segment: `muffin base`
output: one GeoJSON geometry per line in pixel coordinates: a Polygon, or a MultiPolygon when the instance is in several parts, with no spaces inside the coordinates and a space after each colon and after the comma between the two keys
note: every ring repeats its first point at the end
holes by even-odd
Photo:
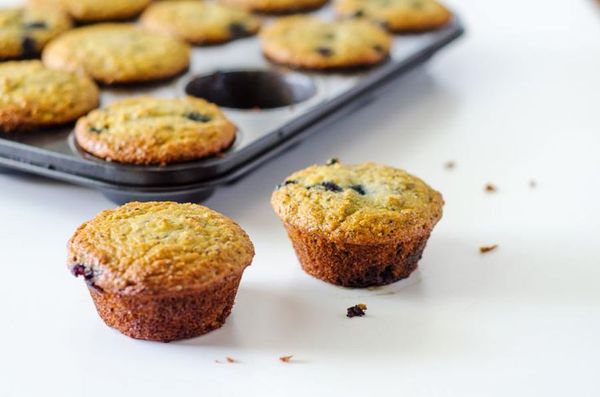
{"type": "Polygon", "coordinates": [[[308,233],[288,224],[284,224],[298,258],[304,270],[309,274],[324,281],[341,286],[359,288],[386,285],[408,277],[416,269],[430,234],[430,231],[424,234],[405,241],[395,241],[383,244],[351,244],[340,242],[335,242],[312,233],[308,233]]]}
{"type": "Polygon", "coordinates": [[[199,336],[222,326],[232,309],[242,274],[241,272],[199,289],[189,292],[177,292],[159,295],[130,295],[106,292],[101,290],[93,285],[89,285],[89,290],[99,315],[107,325],[116,329],[127,336],[137,339],[166,342],[199,336]]]}

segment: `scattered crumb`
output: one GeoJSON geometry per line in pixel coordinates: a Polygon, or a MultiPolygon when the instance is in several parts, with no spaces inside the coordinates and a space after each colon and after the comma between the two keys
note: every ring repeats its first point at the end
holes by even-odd
{"type": "Polygon", "coordinates": [[[491,183],[487,183],[485,186],[485,191],[489,193],[492,193],[497,191],[498,190],[496,186],[491,183]]]}
{"type": "Polygon", "coordinates": [[[346,316],[349,318],[352,318],[357,316],[360,317],[364,316],[367,309],[366,305],[361,303],[351,307],[347,308],[347,312],[346,316]]]}
{"type": "Polygon", "coordinates": [[[482,254],[490,252],[496,249],[497,249],[498,245],[496,244],[492,245],[486,246],[481,246],[479,249],[482,254]]]}
{"type": "Polygon", "coordinates": [[[235,363],[238,361],[233,358],[229,356],[227,356],[226,359],[226,361],[215,360],[215,363],[221,364],[228,363],[235,363]]]}
{"type": "Polygon", "coordinates": [[[283,356],[279,357],[279,360],[282,362],[286,363],[290,363],[292,358],[293,358],[293,355],[285,355],[287,356],[283,356]]]}
{"type": "Polygon", "coordinates": [[[529,181],[529,187],[533,189],[537,187],[537,182],[533,179],[529,181]]]}
{"type": "Polygon", "coordinates": [[[449,170],[454,169],[456,165],[457,164],[453,161],[447,161],[444,165],[445,168],[449,170]]]}

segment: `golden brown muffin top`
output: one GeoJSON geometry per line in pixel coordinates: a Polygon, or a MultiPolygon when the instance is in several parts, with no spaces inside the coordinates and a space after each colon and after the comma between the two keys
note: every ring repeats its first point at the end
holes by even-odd
{"type": "Polygon", "coordinates": [[[66,14],[59,10],[36,7],[21,7],[17,8],[8,8],[0,9],[0,59],[31,58],[37,56],[46,43],[61,33],[71,28],[72,24],[70,19],[66,14]]]}
{"type": "Polygon", "coordinates": [[[0,64],[0,130],[7,131],[26,129],[36,126],[43,126],[63,123],[73,120],[97,106],[99,98],[99,92],[94,82],[85,75],[48,69],[44,67],[40,61],[13,61],[0,64]]]}
{"type": "Polygon", "coordinates": [[[238,8],[214,3],[193,0],[189,1],[158,2],[154,3],[142,14],[140,21],[144,27],[154,31],[169,34],[175,37],[193,44],[204,44],[219,43],[234,39],[251,35],[257,32],[260,26],[260,19],[249,12],[238,8]]]}
{"type": "Polygon", "coordinates": [[[314,165],[290,175],[282,185],[273,193],[271,201],[276,212],[284,222],[308,232],[326,234],[330,239],[359,244],[377,244],[398,239],[410,239],[430,232],[442,215],[443,200],[441,194],[430,187],[420,179],[402,170],[387,166],[373,163],[366,163],[354,165],[344,165],[335,160],[331,160],[325,165],[314,165]]]}
{"type": "Polygon", "coordinates": [[[149,31],[133,24],[119,23],[104,23],[73,29],[61,35],[46,46],[42,54],[43,63],[50,68],[71,71],[83,71],[96,80],[106,84],[141,82],[158,80],[176,75],[188,67],[190,54],[190,49],[186,44],[166,35],[149,31]]]}
{"type": "Polygon", "coordinates": [[[390,30],[395,32],[414,31],[421,31],[433,29],[440,27],[448,23],[452,17],[451,12],[436,0],[338,0],[335,4],[335,8],[338,14],[343,17],[363,17],[373,20],[382,24],[390,30]]]}
{"type": "Polygon", "coordinates": [[[98,157],[113,161],[136,164],[164,164],[192,160],[218,153],[230,145],[235,137],[236,127],[223,113],[219,107],[202,99],[191,97],[173,98],[133,97],[114,102],[106,107],[92,111],[78,120],[75,130],[75,136],[78,143],[82,148],[98,157]]]}
{"type": "Polygon", "coordinates": [[[180,204],[172,202],[132,202],[112,210],[104,211],[78,228],[68,243],[68,266],[76,276],[82,275],[93,286],[104,291],[127,294],[149,293],[154,294],[179,292],[201,287],[207,283],[241,271],[250,264],[254,254],[254,248],[246,233],[232,220],[206,207],[194,204],[180,204]]]}
{"type": "Polygon", "coordinates": [[[392,38],[386,31],[376,24],[368,20],[356,19],[328,21],[312,16],[299,15],[280,18],[261,30],[260,34],[262,50],[268,58],[274,61],[302,68],[316,69],[337,68],[346,68],[356,66],[365,66],[380,62],[388,56],[392,43],[392,38]]]}
{"type": "Polygon", "coordinates": [[[88,23],[115,20],[119,20],[131,18],[139,14],[152,0],[28,0],[28,4],[33,5],[56,9],[61,9],[68,13],[75,19],[80,22],[84,22],[88,23]]]}

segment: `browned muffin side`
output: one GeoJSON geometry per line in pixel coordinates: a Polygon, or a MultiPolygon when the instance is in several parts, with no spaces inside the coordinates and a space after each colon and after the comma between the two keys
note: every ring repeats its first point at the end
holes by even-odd
{"type": "Polygon", "coordinates": [[[253,245],[244,231],[229,218],[200,205],[168,202],[133,202],[112,210],[105,211],[79,227],[68,243],[68,265],[72,273],[85,279],[99,314],[106,324],[133,338],[160,341],[169,341],[198,336],[221,326],[231,311],[243,271],[251,262],[254,252],[253,245]]]}
{"type": "Polygon", "coordinates": [[[350,287],[364,287],[388,284],[407,277],[416,269],[432,229],[442,216],[443,199],[441,195],[419,179],[401,170],[372,163],[353,165],[343,165],[335,160],[326,165],[310,167],[292,174],[272,195],[272,205],[283,222],[304,270],[315,277],[334,284],[350,287]]]}

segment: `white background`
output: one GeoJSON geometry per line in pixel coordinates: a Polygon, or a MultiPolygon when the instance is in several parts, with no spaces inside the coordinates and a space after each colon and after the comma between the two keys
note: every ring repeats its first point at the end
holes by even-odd
{"type": "Polygon", "coordinates": [[[71,276],[65,266],[65,243],[78,225],[113,204],[94,191],[33,177],[0,176],[0,396],[109,396],[113,395],[278,396],[339,395],[467,396],[600,395],[600,349],[600,203],[600,5],[590,0],[505,0],[501,1],[457,0],[453,5],[467,22],[469,36],[434,59],[428,67],[395,84],[385,97],[315,136],[233,186],[220,190],[205,204],[239,221],[254,241],[257,253],[253,265],[246,270],[233,313],[223,328],[208,335],[179,343],[162,344],[132,340],[105,326],[98,317],[82,281],[71,276]],[[420,275],[410,281],[377,290],[349,290],[327,285],[302,273],[282,227],[269,206],[271,188],[292,171],[334,156],[351,163],[372,160],[408,169],[442,192],[447,202],[444,217],[433,233],[420,265],[420,275]],[[362,301],[370,307],[365,318],[346,319],[345,308],[362,301]],[[481,256],[478,246],[499,243],[499,250],[481,256]],[[494,195],[482,192],[485,183],[493,182],[500,188],[494,195]],[[294,354],[293,364],[280,363],[279,355],[294,354]],[[457,161],[454,171],[443,168],[447,160],[457,161]],[[216,364],[230,355],[240,363],[216,364]],[[531,178],[538,182],[535,189],[528,187],[531,178]]]}

